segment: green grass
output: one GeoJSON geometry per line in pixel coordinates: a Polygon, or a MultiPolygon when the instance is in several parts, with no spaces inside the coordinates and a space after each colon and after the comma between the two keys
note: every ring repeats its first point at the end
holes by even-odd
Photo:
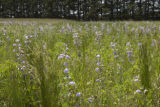
{"type": "Polygon", "coordinates": [[[133,21],[101,22],[82,22],[54,19],[0,19],[0,106],[5,107],[156,107],[160,106],[160,32],[159,25],[160,27],[160,22],[133,21]]]}

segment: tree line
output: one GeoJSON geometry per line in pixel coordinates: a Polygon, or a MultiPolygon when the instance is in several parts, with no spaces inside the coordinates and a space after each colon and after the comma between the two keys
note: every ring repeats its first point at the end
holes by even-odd
{"type": "Polygon", "coordinates": [[[0,0],[0,18],[64,18],[68,19],[85,20],[127,20],[131,19],[136,20],[156,20],[160,19],[160,0],[0,0]]]}

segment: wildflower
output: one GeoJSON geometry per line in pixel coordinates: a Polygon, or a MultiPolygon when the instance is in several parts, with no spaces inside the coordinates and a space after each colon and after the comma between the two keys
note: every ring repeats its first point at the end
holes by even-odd
{"type": "Polygon", "coordinates": [[[142,91],[138,90],[136,90],[136,93],[142,93],[142,91]]]}
{"type": "Polygon", "coordinates": [[[23,44],[18,44],[18,47],[21,47],[22,45],[23,44]]]}
{"type": "Polygon", "coordinates": [[[128,57],[133,57],[133,55],[128,55],[128,57]]]}
{"type": "Polygon", "coordinates": [[[66,55],[65,59],[66,57],[66,59],[70,59],[70,56],[66,55]]]}
{"type": "Polygon", "coordinates": [[[100,55],[95,56],[98,58],[100,58],[100,55]]]}
{"type": "Polygon", "coordinates": [[[28,36],[25,36],[25,39],[29,39],[28,36]]]}
{"type": "Polygon", "coordinates": [[[120,70],[123,68],[121,67],[116,68],[120,70]]]}
{"type": "Polygon", "coordinates": [[[115,43],[111,42],[111,48],[114,48],[115,47],[115,43]]]}
{"type": "Polygon", "coordinates": [[[46,45],[43,45],[43,49],[46,49],[46,45]]]}
{"type": "Polygon", "coordinates": [[[16,46],[15,42],[13,45],[14,46],[16,46]]]}
{"type": "Polygon", "coordinates": [[[21,61],[22,64],[25,64],[25,61],[21,61]]]}
{"type": "Polygon", "coordinates": [[[65,55],[64,54],[60,54],[58,57],[58,59],[62,59],[65,55]]]}
{"type": "Polygon", "coordinates": [[[116,55],[116,52],[113,52],[114,55],[116,55]]]}
{"type": "Polygon", "coordinates": [[[129,41],[127,44],[126,42],[126,46],[130,46],[131,45],[129,41]]]}
{"type": "Polygon", "coordinates": [[[39,28],[42,33],[44,31],[43,26],[40,26],[39,28]]]}
{"type": "Polygon", "coordinates": [[[17,39],[14,41],[18,42],[21,40],[17,39]]]}
{"type": "Polygon", "coordinates": [[[64,73],[68,73],[69,72],[68,68],[65,68],[64,71],[64,73]]]}
{"type": "Polygon", "coordinates": [[[98,68],[96,68],[95,71],[97,72],[101,69],[98,68]]]}
{"type": "Polygon", "coordinates": [[[13,49],[13,52],[16,52],[16,49],[13,49]]]}
{"type": "Polygon", "coordinates": [[[18,67],[18,70],[24,70],[20,67],[18,67]]]}
{"type": "Polygon", "coordinates": [[[128,51],[125,53],[129,54],[133,54],[133,51],[128,51]]]}
{"type": "Polygon", "coordinates": [[[98,60],[97,65],[100,66],[100,62],[98,60]]]}
{"type": "Polygon", "coordinates": [[[89,100],[87,101],[92,102],[93,98],[93,96],[87,99],[89,100]]]}
{"type": "Polygon", "coordinates": [[[64,43],[63,46],[66,47],[67,47],[67,44],[64,43]]]}
{"type": "Polygon", "coordinates": [[[140,80],[137,78],[133,80],[136,82],[138,82],[140,80]]]}
{"type": "Polygon", "coordinates": [[[25,41],[25,44],[29,43],[27,42],[29,41],[25,41]]]}
{"type": "Polygon", "coordinates": [[[95,32],[97,36],[101,36],[103,34],[100,32],[95,32]]]}
{"type": "Polygon", "coordinates": [[[96,82],[102,81],[100,79],[96,79],[96,82]]]}
{"type": "Polygon", "coordinates": [[[135,32],[135,28],[133,27],[131,30],[131,32],[135,32]]]}
{"type": "Polygon", "coordinates": [[[71,79],[71,77],[70,76],[66,76],[66,77],[63,78],[65,79],[71,79]]]}
{"type": "Polygon", "coordinates": [[[79,92],[75,94],[77,95],[75,96],[80,96],[81,94],[81,92],[79,92]]]}
{"type": "Polygon", "coordinates": [[[114,58],[118,58],[119,55],[115,55],[114,58]]]}
{"type": "Polygon", "coordinates": [[[73,81],[69,82],[69,85],[75,85],[75,83],[76,82],[73,81]]]}
{"type": "Polygon", "coordinates": [[[74,33],[73,36],[73,38],[78,38],[78,33],[74,33]]]}
{"type": "Polygon", "coordinates": [[[67,50],[70,48],[66,47],[66,51],[67,50]]]}
{"type": "Polygon", "coordinates": [[[66,62],[64,62],[64,66],[67,66],[69,64],[66,62]]]}

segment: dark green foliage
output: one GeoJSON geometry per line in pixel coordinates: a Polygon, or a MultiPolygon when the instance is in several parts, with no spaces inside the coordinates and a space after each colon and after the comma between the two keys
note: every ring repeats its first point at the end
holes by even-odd
{"type": "Polygon", "coordinates": [[[149,19],[156,20],[160,19],[160,4],[159,0],[108,0],[0,0],[0,17],[3,18],[14,18],[12,17],[19,18],[65,18],[69,19],[86,20],[124,20],[128,19],[139,20],[149,19]]]}

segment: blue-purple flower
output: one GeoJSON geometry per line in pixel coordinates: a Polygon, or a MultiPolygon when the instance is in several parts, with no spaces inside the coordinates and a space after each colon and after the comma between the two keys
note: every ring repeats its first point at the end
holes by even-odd
{"type": "Polygon", "coordinates": [[[96,68],[95,71],[97,72],[101,69],[98,68],[96,68]]]}
{"type": "Polygon", "coordinates": [[[75,96],[80,96],[81,94],[81,92],[79,92],[75,94],[77,95],[75,96]]]}
{"type": "Polygon", "coordinates": [[[68,73],[69,72],[68,68],[65,68],[64,71],[64,73],[68,73]]]}
{"type": "Polygon", "coordinates": [[[75,83],[76,82],[73,81],[69,82],[69,85],[75,85],[75,83]]]}

